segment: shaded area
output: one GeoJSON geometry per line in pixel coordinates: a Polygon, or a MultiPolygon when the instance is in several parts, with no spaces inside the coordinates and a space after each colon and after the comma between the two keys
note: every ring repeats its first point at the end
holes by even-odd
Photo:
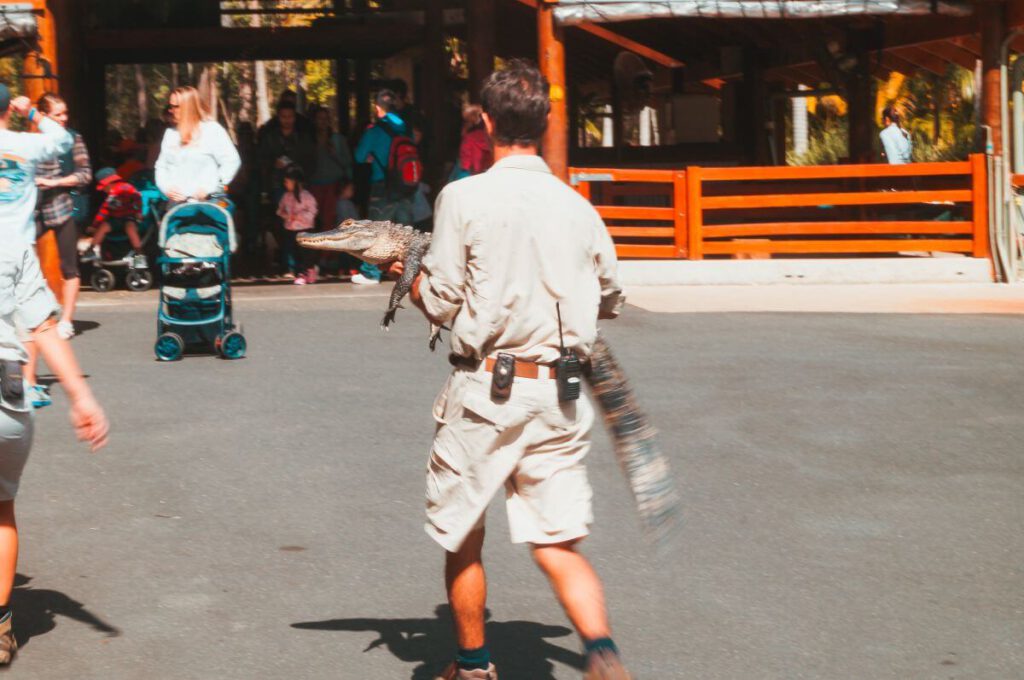
{"type": "Polygon", "coordinates": [[[32,578],[19,573],[16,577],[11,602],[12,608],[15,613],[14,628],[19,647],[26,645],[30,639],[51,632],[57,625],[57,617],[62,616],[87,625],[108,637],[118,637],[121,631],[87,609],[85,605],[59,591],[33,588],[29,584],[32,578]]]}
{"type": "MultiPolygon", "coordinates": [[[[416,618],[400,619],[366,618],[335,619],[294,623],[293,628],[309,630],[360,632],[374,632],[379,636],[364,649],[364,653],[382,647],[403,662],[417,664],[412,673],[411,680],[432,680],[452,658],[456,647],[449,605],[443,604],[435,607],[435,618],[416,618]]],[[[581,654],[551,643],[548,639],[570,636],[573,632],[564,626],[550,625],[529,621],[488,621],[486,628],[488,645],[503,680],[550,680],[554,678],[552,660],[579,670],[583,669],[583,658],[581,654]]]]}

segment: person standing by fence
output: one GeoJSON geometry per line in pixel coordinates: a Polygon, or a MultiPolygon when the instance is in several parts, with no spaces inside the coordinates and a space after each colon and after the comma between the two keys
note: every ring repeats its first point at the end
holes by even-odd
{"type": "Polygon", "coordinates": [[[909,132],[902,127],[900,115],[894,106],[890,105],[885,107],[882,114],[884,128],[879,135],[887,162],[891,164],[906,164],[912,162],[912,144],[909,132]]]}

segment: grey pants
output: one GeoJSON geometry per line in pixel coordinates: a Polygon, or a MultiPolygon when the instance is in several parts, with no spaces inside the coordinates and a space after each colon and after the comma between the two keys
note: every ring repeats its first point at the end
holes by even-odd
{"type": "Polygon", "coordinates": [[[33,413],[29,411],[12,410],[0,405],[0,501],[13,500],[17,493],[21,476],[30,452],[33,435],[33,413]]]}

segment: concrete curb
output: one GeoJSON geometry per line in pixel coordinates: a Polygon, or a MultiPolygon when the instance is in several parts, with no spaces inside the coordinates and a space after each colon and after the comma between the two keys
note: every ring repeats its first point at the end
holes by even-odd
{"type": "Polygon", "coordinates": [[[656,261],[626,260],[619,262],[620,275],[625,285],[642,286],[675,285],[753,285],[776,284],[863,284],[886,283],[992,283],[991,263],[985,258],[951,257],[922,258],[789,259],[751,260],[656,261]]]}

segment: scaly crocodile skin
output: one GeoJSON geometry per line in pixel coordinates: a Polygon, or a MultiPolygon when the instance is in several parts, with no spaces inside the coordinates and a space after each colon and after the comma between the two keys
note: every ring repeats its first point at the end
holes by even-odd
{"type": "MultiPolygon", "coordinates": [[[[623,370],[612,354],[606,340],[599,334],[590,357],[590,369],[586,377],[612,438],[616,457],[632,490],[645,535],[655,543],[662,543],[678,524],[680,517],[680,502],[667,459],[659,447],[655,431],[640,408],[623,370]]],[[[298,242],[303,246],[318,249],[347,252],[375,265],[401,260],[404,265],[403,274],[393,289],[382,325],[385,329],[393,321],[400,302],[409,291],[430,243],[431,235],[389,222],[347,221],[331,232],[298,236],[298,242]]],[[[433,351],[440,330],[432,326],[430,347],[433,351]]]]}

